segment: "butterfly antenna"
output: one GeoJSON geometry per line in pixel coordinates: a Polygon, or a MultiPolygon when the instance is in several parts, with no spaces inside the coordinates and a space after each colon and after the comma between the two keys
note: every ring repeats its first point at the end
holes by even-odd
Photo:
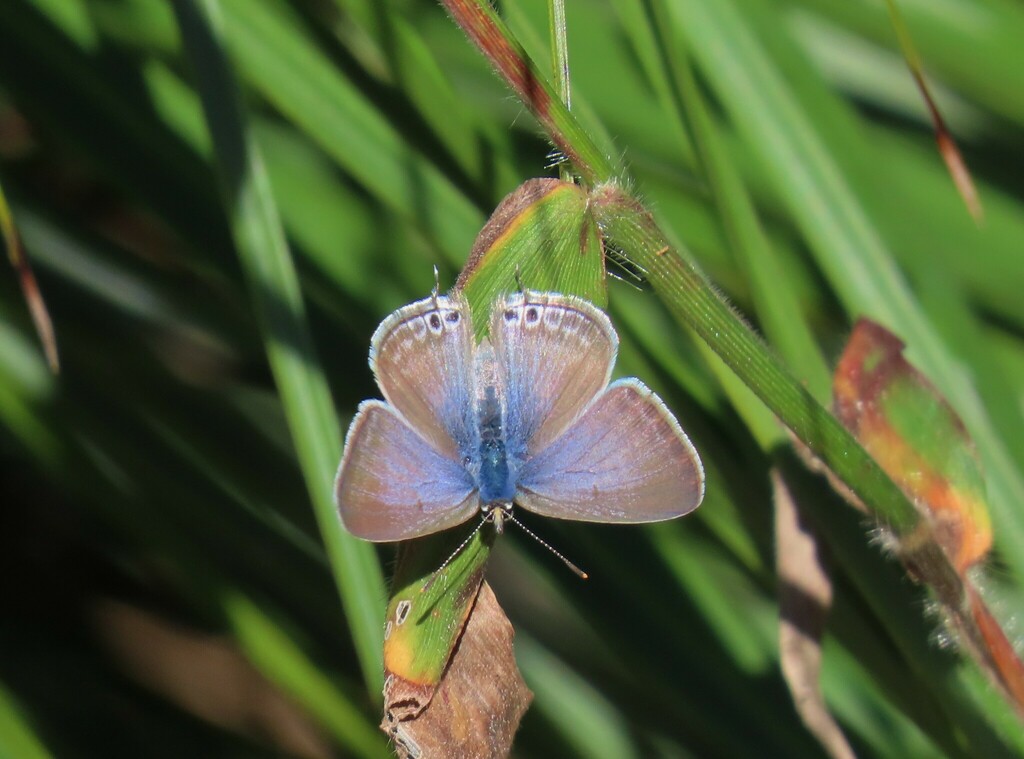
{"type": "Polygon", "coordinates": [[[458,555],[481,529],[487,520],[485,516],[480,522],[474,530],[469,534],[437,569],[432,574],[429,580],[423,586],[420,591],[422,593],[428,592],[440,574],[458,555]]]}
{"type": "Polygon", "coordinates": [[[549,544],[534,533],[510,513],[506,513],[505,518],[518,526],[523,531],[532,538],[562,561],[569,569],[582,579],[588,579],[588,574],[582,570],[549,544]]]}
{"type": "Polygon", "coordinates": [[[432,292],[432,298],[436,301],[439,295],[440,290],[439,279],[439,272],[438,267],[434,264],[433,269],[435,283],[432,292]]]}
{"type": "Polygon", "coordinates": [[[522,282],[521,273],[520,268],[518,262],[515,267],[514,276],[519,291],[525,293],[525,289],[522,282]]]}

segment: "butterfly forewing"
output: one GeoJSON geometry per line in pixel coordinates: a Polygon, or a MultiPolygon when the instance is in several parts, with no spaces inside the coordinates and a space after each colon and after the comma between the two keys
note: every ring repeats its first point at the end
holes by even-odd
{"type": "Polygon", "coordinates": [[[472,478],[460,463],[435,451],[386,404],[379,401],[366,401],[360,407],[347,435],[344,454],[335,484],[335,497],[344,526],[353,535],[370,541],[395,541],[408,539],[448,528],[464,521],[478,510],[478,498],[472,478]]]}
{"type": "Polygon", "coordinates": [[[566,429],[607,384],[618,347],[618,339],[606,315],[585,301],[561,294],[526,291],[509,295],[495,305],[490,321],[490,334],[506,409],[505,436],[511,452],[524,457],[543,450],[566,429]]]}
{"type": "Polygon", "coordinates": [[[551,517],[597,522],[632,523],[654,522],[678,517],[696,508],[703,498],[704,478],[701,463],[692,445],[662,401],[636,379],[620,380],[609,386],[565,433],[527,461],[522,468],[516,502],[528,510],[551,517]]]}
{"type": "Polygon", "coordinates": [[[460,298],[434,296],[403,307],[386,319],[374,334],[371,346],[370,363],[382,392],[387,400],[431,446],[455,460],[461,460],[476,444],[476,424],[474,416],[473,331],[468,305],[460,298]]]}

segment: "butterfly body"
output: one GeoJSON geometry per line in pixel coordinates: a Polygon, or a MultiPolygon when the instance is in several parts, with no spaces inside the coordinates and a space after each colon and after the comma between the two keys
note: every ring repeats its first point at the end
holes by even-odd
{"type": "Polygon", "coordinates": [[[479,470],[476,480],[482,506],[500,502],[510,502],[515,494],[515,468],[510,466],[508,448],[504,437],[502,419],[503,414],[496,386],[489,386],[484,389],[479,415],[480,420],[479,470]]]}
{"type": "Polygon", "coordinates": [[[387,402],[365,401],[350,428],[334,491],[342,520],[349,532],[369,540],[403,540],[454,526],[481,510],[499,526],[514,503],[541,514],[584,521],[647,522],[677,517],[697,507],[703,495],[703,472],[696,452],[665,405],[635,378],[608,384],[619,341],[606,315],[584,300],[555,293],[524,291],[500,299],[491,313],[489,338],[475,345],[469,306],[461,297],[433,296],[398,310],[383,322],[372,339],[370,363],[387,402]]]}

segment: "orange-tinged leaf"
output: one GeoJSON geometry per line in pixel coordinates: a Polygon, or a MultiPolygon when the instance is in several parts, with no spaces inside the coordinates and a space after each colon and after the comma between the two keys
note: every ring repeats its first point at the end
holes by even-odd
{"type": "Polygon", "coordinates": [[[1007,692],[1017,706],[1018,710],[1024,713],[1024,665],[999,624],[991,613],[978,592],[973,586],[968,586],[968,599],[970,614],[979,633],[990,667],[994,672],[997,679],[1007,692]]]}
{"type": "Polygon", "coordinates": [[[851,431],[930,522],[935,540],[940,544],[959,574],[985,556],[992,544],[992,528],[985,501],[984,481],[975,448],[958,416],[930,382],[902,357],[903,343],[883,327],[863,318],[857,323],[834,375],[835,410],[841,422],[851,431]]]}
{"type": "Polygon", "coordinates": [[[392,738],[399,757],[479,757],[483,759],[499,759],[509,755],[514,735],[532,697],[516,666],[512,646],[513,630],[488,585],[483,583],[435,696],[419,710],[413,711],[401,698],[406,694],[389,679],[385,687],[386,709],[381,728],[392,738]]]}

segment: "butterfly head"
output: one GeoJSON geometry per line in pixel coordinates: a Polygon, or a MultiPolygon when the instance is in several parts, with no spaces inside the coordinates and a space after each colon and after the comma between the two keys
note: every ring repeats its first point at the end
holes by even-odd
{"type": "Polygon", "coordinates": [[[493,523],[497,534],[502,534],[504,530],[505,519],[515,521],[513,514],[513,503],[509,501],[492,503],[482,506],[481,511],[484,521],[493,523]]]}

